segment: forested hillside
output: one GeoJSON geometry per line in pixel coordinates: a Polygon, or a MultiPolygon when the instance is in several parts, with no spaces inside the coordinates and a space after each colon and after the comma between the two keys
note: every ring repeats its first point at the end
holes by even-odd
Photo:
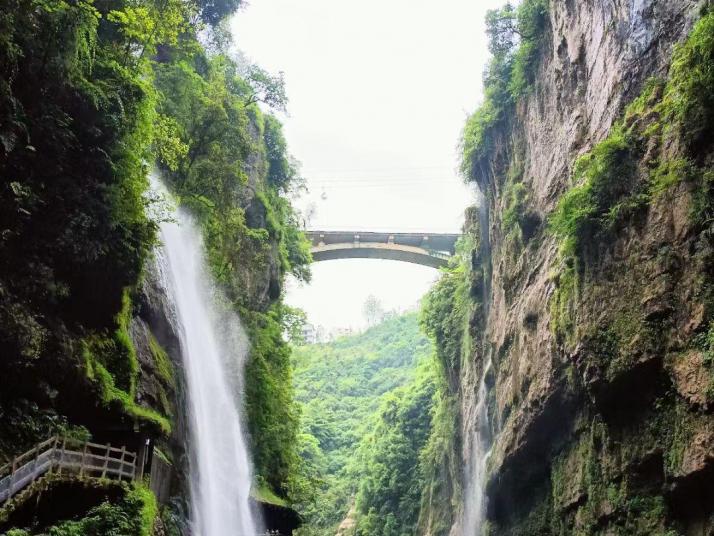
{"type": "Polygon", "coordinates": [[[308,524],[299,531],[304,535],[334,535],[339,525],[347,518],[342,528],[355,527],[359,534],[411,534],[416,526],[422,483],[419,460],[431,428],[431,413],[438,382],[434,367],[433,346],[420,330],[417,313],[410,313],[404,316],[389,319],[361,334],[338,339],[334,342],[296,348],[293,356],[295,393],[302,410],[300,444],[302,468],[311,481],[302,508],[308,524]]]}

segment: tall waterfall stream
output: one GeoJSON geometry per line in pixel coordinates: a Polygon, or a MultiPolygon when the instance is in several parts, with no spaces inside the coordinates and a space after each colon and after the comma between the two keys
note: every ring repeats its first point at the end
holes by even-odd
{"type": "Polygon", "coordinates": [[[488,391],[486,379],[492,365],[490,358],[485,365],[479,385],[477,395],[477,400],[474,409],[475,416],[468,440],[470,447],[470,455],[466,465],[466,472],[464,496],[464,509],[461,536],[477,536],[482,533],[486,507],[484,491],[486,468],[491,446],[491,432],[489,420],[487,399],[488,391]]]}
{"type": "MultiPolygon", "coordinates": [[[[242,390],[230,381],[230,371],[241,371],[249,349],[249,343],[237,314],[217,305],[216,294],[210,282],[210,275],[204,261],[204,252],[199,230],[189,214],[179,208],[174,215],[175,221],[162,223],[160,228],[163,247],[162,272],[169,295],[173,298],[181,330],[181,341],[188,393],[190,440],[190,484],[193,533],[199,536],[254,536],[260,533],[260,524],[251,508],[249,496],[252,479],[250,460],[239,404],[235,393],[242,390]]],[[[166,190],[157,178],[152,178],[153,191],[163,194],[166,190]]]]}
{"type": "MultiPolygon", "coordinates": [[[[464,407],[464,417],[468,430],[464,438],[468,455],[465,461],[463,516],[451,530],[452,536],[478,536],[483,533],[486,507],[486,500],[484,487],[486,483],[486,470],[492,444],[492,430],[488,410],[488,399],[489,391],[488,378],[492,368],[491,354],[483,355],[484,364],[481,372],[475,399],[469,399],[468,407],[464,407]]],[[[490,276],[491,268],[488,200],[477,186],[475,193],[479,211],[480,243],[480,257],[484,274],[483,296],[482,297],[483,317],[487,318],[490,299],[490,276]]]]}

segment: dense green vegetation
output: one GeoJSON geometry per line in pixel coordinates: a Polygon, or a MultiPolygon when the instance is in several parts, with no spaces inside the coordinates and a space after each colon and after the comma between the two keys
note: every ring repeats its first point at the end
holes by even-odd
{"type": "Polygon", "coordinates": [[[464,266],[458,266],[446,272],[434,286],[424,300],[424,307],[422,323],[427,334],[435,340],[437,356],[445,370],[455,371],[457,376],[460,369],[463,355],[464,339],[467,333],[468,319],[466,312],[469,308],[470,303],[469,282],[467,275],[468,269],[464,266]]]}
{"type": "Polygon", "coordinates": [[[420,457],[423,483],[419,524],[419,532],[442,536],[449,534],[457,514],[455,506],[462,503],[462,472],[460,410],[458,402],[464,374],[482,355],[480,344],[483,326],[483,305],[485,277],[489,270],[488,260],[482,250],[477,210],[473,207],[467,210],[464,234],[457,244],[455,256],[441,277],[428,292],[423,301],[420,322],[426,333],[435,341],[438,379],[432,414],[432,430],[420,457]]]}
{"type": "Polygon", "coordinates": [[[309,524],[300,531],[306,535],[332,534],[351,509],[362,534],[411,534],[416,521],[421,487],[417,466],[419,454],[430,428],[430,414],[436,378],[432,356],[432,344],[420,333],[416,312],[389,319],[358,335],[340,338],[334,342],[296,348],[293,357],[296,396],[302,407],[301,457],[306,478],[303,502],[300,506],[309,524]]]}
{"type": "Polygon", "coordinates": [[[119,1],[98,3],[65,1],[19,2],[8,0],[0,8],[0,178],[0,343],[2,388],[0,392],[0,455],[19,451],[49,432],[63,429],[67,422],[88,423],[101,413],[143,422],[147,426],[167,431],[167,421],[151,409],[136,407],[133,391],[138,370],[132,350],[128,349],[125,319],[132,305],[127,301],[138,284],[143,264],[154,242],[155,224],[146,216],[146,159],[150,158],[156,95],[146,69],[158,41],[174,42],[188,16],[182,4],[168,2],[159,17],[158,6],[151,2],[140,6],[119,1]],[[152,29],[140,25],[139,16],[157,21],[152,29]]]}
{"type": "MultiPolygon", "coordinates": [[[[285,497],[296,472],[298,413],[293,401],[289,349],[281,336],[290,311],[280,303],[283,277],[289,272],[304,280],[309,278],[309,248],[289,199],[303,186],[295,163],[288,154],[279,121],[257,105],[284,111],[287,101],[282,78],[231,59],[221,21],[238,7],[241,0],[2,0],[0,8],[0,361],[0,463],[54,433],[91,435],[108,428],[143,429],[158,437],[170,435],[174,417],[166,390],[160,390],[157,408],[138,402],[142,372],[130,333],[145,269],[156,242],[156,199],[148,192],[148,175],[155,162],[183,206],[191,211],[202,227],[210,267],[232,306],[242,315],[254,346],[246,369],[247,409],[256,467],[261,484],[285,497]]],[[[148,335],[159,383],[174,385],[172,366],[153,333],[148,335]]]]}
{"type": "Polygon", "coordinates": [[[427,361],[419,368],[415,379],[406,386],[391,392],[382,398],[378,413],[371,420],[370,431],[360,442],[356,455],[359,479],[359,485],[355,500],[355,511],[357,516],[356,535],[363,536],[379,535],[390,536],[405,536],[415,534],[419,516],[422,492],[426,486],[427,471],[420,460],[431,432],[432,409],[436,392],[437,377],[433,362],[427,361]]]}
{"type": "Polygon", "coordinates": [[[516,9],[509,2],[502,9],[489,11],[486,20],[487,32],[492,59],[484,75],[484,102],[468,119],[462,135],[462,148],[461,171],[466,180],[487,181],[487,159],[495,148],[496,132],[507,123],[517,101],[529,92],[535,79],[541,45],[547,33],[549,0],[524,0],[516,9]]]}
{"type": "MultiPolygon", "coordinates": [[[[152,536],[154,527],[154,523],[158,510],[156,499],[151,491],[140,485],[131,486],[126,485],[124,491],[124,497],[116,503],[105,502],[91,509],[84,518],[74,521],[65,521],[43,530],[42,534],[48,536],[152,536]]],[[[29,531],[21,529],[12,529],[7,532],[7,536],[31,536],[29,531]]]]}

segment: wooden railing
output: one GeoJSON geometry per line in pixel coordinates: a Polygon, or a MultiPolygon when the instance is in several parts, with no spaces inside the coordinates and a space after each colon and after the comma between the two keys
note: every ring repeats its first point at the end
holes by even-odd
{"type": "Polygon", "coordinates": [[[39,444],[0,468],[0,505],[8,501],[19,492],[38,479],[48,474],[63,474],[94,478],[108,478],[116,480],[133,480],[137,478],[137,455],[123,447],[113,447],[109,444],[104,445],[55,436],[39,444]]]}

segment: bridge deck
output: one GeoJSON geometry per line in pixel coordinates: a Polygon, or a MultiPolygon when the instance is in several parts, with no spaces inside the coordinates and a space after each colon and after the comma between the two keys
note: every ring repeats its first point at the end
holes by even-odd
{"type": "Polygon", "coordinates": [[[306,233],[312,244],[311,253],[315,262],[338,259],[359,258],[371,258],[402,261],[437,268],[445,267],[454,253],[459,234],[430,233],[403,233],[348,231],[324,231],[314,230],[306,233]]]}
{"type": "Polygon", "coordinates": [[[455,244],[461,234],[433,233],[425,232],[421,233],[413,232],[405,233],[349,231],[329,231],[311,230],[306,233],[314,247],[339,244],[372,243],[390,244],[421,248],[430,251],[441,252],[453,255],[455,251],[455,244]]]}

